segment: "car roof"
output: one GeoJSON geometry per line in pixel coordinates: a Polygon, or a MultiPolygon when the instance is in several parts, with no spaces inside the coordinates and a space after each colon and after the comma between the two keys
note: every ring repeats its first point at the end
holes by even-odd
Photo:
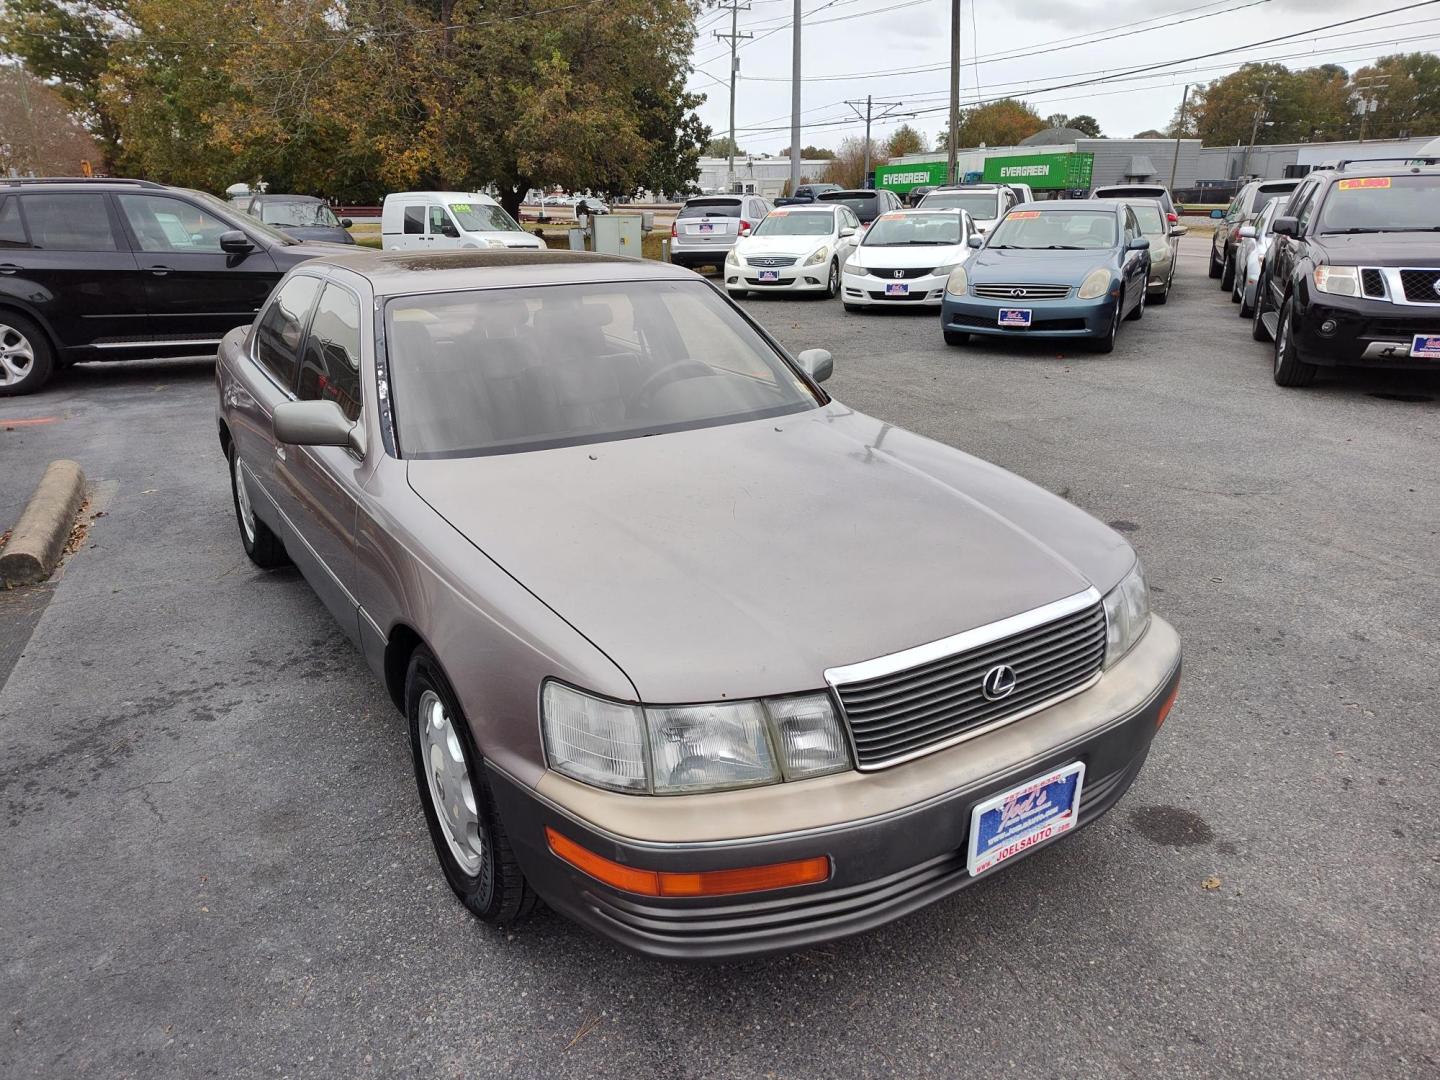
{"type": "Polygon", "coordinates": [[[788,213],[834,213],[834,208],[826,205],[820,205],[813,203],[798,203],[779,207],[776,209],[788,213]]]}
{"type": "Polygon", "coordinates": [[[483,199],[494,202],[493,198],[482,192],[468,191],[417,190],[391,193],[385,196],[385,200],[427,197],[432,197],[442,201],[483,199]]]}
{"type": "Polygon", "coordinates": [[[738,193],[727,193],[723,194],[696,196],[690,198],[686,200],[687,204],[693,202],[720,201],[738,201],[748,196],[738,193]]]}
{"type": "Polygon", "coordinates": [[[253,201],[288,202],[301,202],[320,203],[325,201],[314,196],[295,194],[271,193],[265,193],[249,196],[253,201]]]}
{"type": "Polygon", "coordinates": [[[362,248],[305,261],[299,267],[333,266],[366,278],[377,296],[622,280],[702,280],[695,273],[670,263],[585,252],[526,249],[435,252],[383,251],[362,248]]]}

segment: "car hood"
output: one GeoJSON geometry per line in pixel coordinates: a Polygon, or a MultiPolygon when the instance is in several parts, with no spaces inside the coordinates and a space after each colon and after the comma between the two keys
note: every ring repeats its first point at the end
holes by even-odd
{"type": "Polygon", "coordinates": [[[330,255],[353,252],[356,248],[350,244],[340,244],[318,240],[304,240],[297,244],[270,248],[270,254],[282,270],[309,259],[330,255]]]}
{"type": "Polygon", "coordinates": [[[1381,233],[1315,235],[1312,239],[1312,244],[1322,249],[1328,260],[1338,264],[1347,264],[1379,266],[1408,266],[1433,267],[1440,263],[1437,252],[1440,247],[1440,234],[1429,232],[1406,233],[1402,232],[1381,233]]]}
{"type": "Polygon", "coordinates": [[[1115,254],[1109,249],[1063,250],[1033,251],[981,248],[966,267],[972,282],[998,281],[1022,283],[1049,283],[1079,285],[1090,271],[1098,266],[1115,266],[1115,254]]]}
{"type": "Polygon", "coordinates": [[[347,246],[355,244],[353,238],[345,228],[337,226],[274,226],[288,235],[298,240],[307,241],[324,241],[347,246]]]}
{"type": "Polygon", "coordinates": [[[774,255],[783,256],[806,256],[823,246],[827,246],[834,243],[834,236],[799,236],[789,235],[772,237],[758,236],[746,237],[737,241],[736,250],[739,255],[753,257],[774,255]]]}
{"type": "Polygon", "coordinates": [[[886,654],[1008,617],[1095,586],[1106,591],[1124,575],[1135,557],[1121,537],[1063,500],[984,462],[835,404],[799,415],[584,446],[474,458],[407,461],[410,487],[442,517],[625,670],[643,701],[671,703],[775,694],[824,687],[824,669],[886,654]]]}
{"type": "Polygon", "coordinates": [[[856,249],[852,259],[865,268],[931,268],[958,264],[964,262],[972,250],[966,245],[929,246],[925,245],[904,246],[862,245],[856,249]]]}

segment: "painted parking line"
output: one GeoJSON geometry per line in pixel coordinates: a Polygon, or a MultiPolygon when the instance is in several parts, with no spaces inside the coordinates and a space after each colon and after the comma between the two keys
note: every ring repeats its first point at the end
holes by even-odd
{"type": "Polygon", "coordinates": [[[12,419],[0,418],[0,424],[7,428],[43,425],[56,422],[61,418],[53,417],[23,418],[12,419]]]}

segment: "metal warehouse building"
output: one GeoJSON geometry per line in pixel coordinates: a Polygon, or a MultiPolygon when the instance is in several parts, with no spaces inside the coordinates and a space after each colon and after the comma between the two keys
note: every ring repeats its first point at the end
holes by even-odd
{"type": "Polygon", "coordinates": [[[1297,143],[1257,146],[1248,150],[1246,146],[1203,148],[1200,154],[1200,179],[1236,179],[1247,176],[1275,179],[1302,175],[1316,166],[1339,160],[1374,160],[1422,156],[1433,137],[1409,139],[1297,143]]]}

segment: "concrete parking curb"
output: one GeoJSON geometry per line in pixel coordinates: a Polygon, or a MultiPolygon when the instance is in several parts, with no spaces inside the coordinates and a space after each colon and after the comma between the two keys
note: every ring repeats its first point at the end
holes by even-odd
{"type": "Polygon", "coordinates": [[[8,543],[0,554],[0,581],[7,586],[34,584],[45,580],[53,571],[63,552],[78,512],[85,498],[85,478],[80,466],[75,462],[63,459],[50,463],[14,529],[8,543]]]}

